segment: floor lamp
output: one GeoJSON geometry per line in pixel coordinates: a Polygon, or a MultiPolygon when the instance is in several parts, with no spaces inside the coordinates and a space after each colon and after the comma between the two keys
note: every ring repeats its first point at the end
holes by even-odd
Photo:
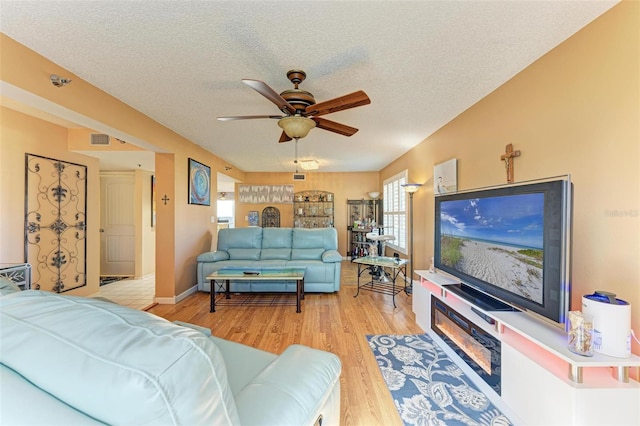
{"type": "Polygon", "coordinates": [[[413,197],[414,193],[418,191],[422,184],[414,183],[407,183],[407,184],[400,185],[404,188],[405,192],[409,194],[410,200],[410,252],[410,279],[411,285],[409,288],[405,288],[405,292],[408,294],[412,294],[414,263],[413,230],[414,232],[413,221],[413,197]]]}

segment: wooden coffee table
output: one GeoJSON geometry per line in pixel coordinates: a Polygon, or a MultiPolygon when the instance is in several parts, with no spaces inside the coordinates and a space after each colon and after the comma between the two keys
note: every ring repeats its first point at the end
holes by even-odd
{"type": "Polygon", "coordinates": [[[230,300],[230,281],[252,281],[256,282],[265,281],[296,281],[296,312],[300,314],[301,310],[300,302],[304,297],[304,277],[306,268],[300,267],[278,268],[279,267],[263,268],[233,267],[224,267],[219,270],[214,272],[205,278],[210,281],[211,288],[210,295],[210,312],[215,312],[216,287],[215,281],[225,281],[225,298],[230,300]]]}

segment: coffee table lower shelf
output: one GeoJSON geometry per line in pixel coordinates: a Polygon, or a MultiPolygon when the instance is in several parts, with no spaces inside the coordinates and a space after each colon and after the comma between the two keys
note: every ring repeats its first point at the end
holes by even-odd
{"type": "MultiPolygon", "coordinates": [[[[296,312],[301,313],[301,302],[304,298],[304,280],[305,268],[252,268],[224,267],[206,277],[210,282],[210,313],[215,312],[217,291],[216,281],[220,281],[224,282],[224,289],[225,299],[231,299],[230,284],[231,281],[252,281],[256,282],[277,281],[296,281],[296,312]]],[[[245,305],[249,303],[238,301],[239,303],[217,303],[220,305],[245,305]]],[[[271,292],[254,292],[255,295],[268,294],[275,294],[271,292]]],[[[260,305],[273,305],[282,303],[256,303],[260,305]]]]}

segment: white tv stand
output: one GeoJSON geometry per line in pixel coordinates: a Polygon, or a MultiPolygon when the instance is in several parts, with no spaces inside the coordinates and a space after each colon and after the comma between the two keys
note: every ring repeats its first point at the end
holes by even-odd
{"type": "Polygon", "coordinates": [[[526,424],[537,425],[621,425],[640,424],[640,382],[630,377],[630,369],[635,368],[636,378],[640,372],[640,357],[633,355],[628,358],[617,358],[595,353],[593,357],[583,357],[570,352],[567,347],[567,337],[565,331],[525,312],[485,311],[447,289],[447,285],[459,283],[455,278],[438,272],[432,273],[425,270],[416,270],[416,274],[420,277],[420,285],[414,285],[413,296],[413,308],[417,323],[424,331],[431,329],[431,294],[440,299],[481,328],[501,341],[502,399],[526,424]],[[473,311],[472,307],[495,322],[491,324],[473,311]]]}

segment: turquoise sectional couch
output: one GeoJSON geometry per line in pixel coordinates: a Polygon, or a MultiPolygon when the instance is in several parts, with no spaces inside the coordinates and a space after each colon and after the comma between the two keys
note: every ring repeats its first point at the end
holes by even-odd
{"type": "Polygon", "coordinates": [[[212,336],[210,330],[189,324],[176,324],[151,314],[104,301],[32,290],[12,292],[7,288],[0,300],[0,424],[7,425],[215,425],[336,425],[340,424],[340,383],[341,361],[334,354],[300,345],[291,345],[278,355],[212,336]]]}
{"type": "MultiPolygon", "coordinates": [[[[337,250],[338,244],[336,228],[307,229],[303,228],[270,228],[250,227],[241,228],[221,229],[218,234],[217,250],[201,254],[197,258],[197,268],[198,290],[210,292],[210,282],[205,278],[213,272],[227,266],[256,268],[275,267],[306,267],[304,292],[337,292],[340,288],[340,278],[342,257],[337,250]]],[[[296,292],[296,285],[295,281],[275,282],[231,281],[231,292],[296,292]]]]}

